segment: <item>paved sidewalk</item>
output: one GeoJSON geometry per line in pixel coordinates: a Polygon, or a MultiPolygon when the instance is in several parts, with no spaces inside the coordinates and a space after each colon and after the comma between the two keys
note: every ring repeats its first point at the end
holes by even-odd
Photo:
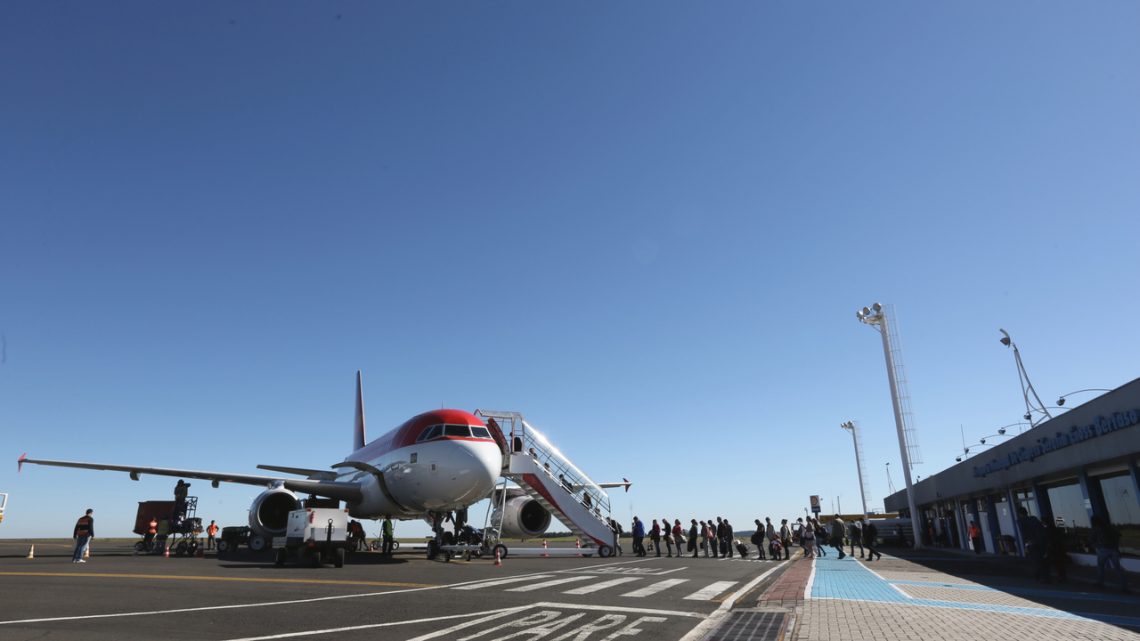
{"type": "Polygon", "coordinates": [[[911,559],[885,555],[881,561],[867,562],[849,556],[841,561],[834,557],[797,560],[761,595],[756,605],[763,610],[781,609],[795,613],[795,624],[785,637],[789,641],[881,641],[931,639],[985,639],[1030,638],[1034,641],[1106,640],[1140,640],[1140,597],[1099,590],[1085,584],[1059,586],[1033,583],[1017,573],[995,571],[992,565],[977,566],[974,573],[957,556],[928,552],[902,552],[911,559]]]}

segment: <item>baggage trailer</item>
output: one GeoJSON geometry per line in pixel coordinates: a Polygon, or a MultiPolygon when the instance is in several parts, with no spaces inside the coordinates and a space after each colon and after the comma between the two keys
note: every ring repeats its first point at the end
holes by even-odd
{"type": "Polygon", "coordinates": [[[309,562],[316,567],[330,562],[338,568],[343,567],[348,543],[348,519],[347,510],[336,508],[310,508],[290,511],[285,537],[275,537],[273,543],[276,550],[275,564],[281,567],[291,555],[309,562]]]}

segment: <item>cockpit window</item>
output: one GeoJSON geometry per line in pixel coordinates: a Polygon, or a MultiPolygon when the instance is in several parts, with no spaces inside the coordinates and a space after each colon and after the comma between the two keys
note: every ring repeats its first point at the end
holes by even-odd
{"type": "Polygon", "coordinates": [[[438,437],[441,435],[442,427],[441,425],[435,425],[428,428],[417,437],[417,442],[421,442],[433,439],[438,437]]]}
{"type": "Polygon", "coordinates": [[[444,428],[444,435],[451,437],[470,437],[470,428],[466,425],[446,425],[444,428]]]}
{"type": "Polygon", "coordinates": [[[491,438],[489,431],[486,428],[477,426],[472,426],[471,429],[473,436],[480,438],[491,438]]]}

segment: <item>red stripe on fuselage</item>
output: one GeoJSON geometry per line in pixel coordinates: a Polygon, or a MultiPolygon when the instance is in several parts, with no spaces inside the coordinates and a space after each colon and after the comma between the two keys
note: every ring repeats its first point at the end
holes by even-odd
{"type": "MultiPolygon", "coordinates": [[[[384,434],[350,455],[347,460],[362,461],[374,460],[391,451],[415,444],[418,437],[426,427],[439,424],[466,425],[470,426],[487,427],[482,421],[471,413],[461,410],[443,409],[426,412],[413,417],[398,427],[384,434]]],[[[468,437],[450,437],[444,436],[439,439],[488,441],[492,439],[468,437]]]]}

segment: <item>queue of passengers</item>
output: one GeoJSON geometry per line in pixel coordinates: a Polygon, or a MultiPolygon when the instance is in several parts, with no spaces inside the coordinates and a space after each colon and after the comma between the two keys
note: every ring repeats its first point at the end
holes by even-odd
{"type": "MultiPolygon", "coordinates": [[[[871,561],[882,556],[876,549],[877,527],[871,522],[854,521],[849,526],[837,514],[826,527],[815,518],[798,518],[794,524],[789,525],[788,519],[782,519],[779,526],[774,525],[770,517],[755,520],[756,528],[750,539],[760,560],[790,560],[791,547],[797,543],[802,547],[804,558],[827,557],[826,545],[834,547],[840,560],[848,556],[843,550],[845,539],[850,542],[851,556],[859,546],[860,557],[871,561]]],[[[733,527],[728,520],[720,517],[706,521],[691,519],[687,532],[679,519],[654,519],[648,531],[639,517],[634,517],[632,525],[633,551],[637,556],[647,556],[649,552],[643,540],[648,536],[651,548],[660,558],[664,546],[667,557],[682,557],[687,553],[692,557],[732,558],[736,555],[745,560],[751,553],[749,546],[736,538],[733,527]]]]}

